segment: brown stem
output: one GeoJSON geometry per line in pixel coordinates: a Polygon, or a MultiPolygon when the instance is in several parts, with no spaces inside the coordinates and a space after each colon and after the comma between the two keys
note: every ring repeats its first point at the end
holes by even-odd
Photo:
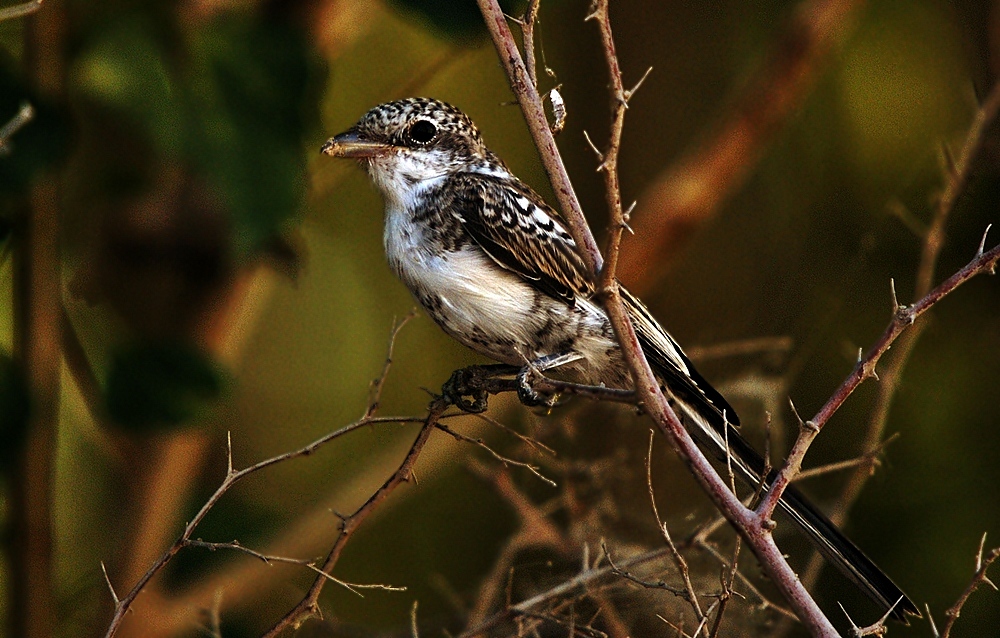
{"type": "MultiPolygon", "coordinates": [[[[54,602],[52,560],[52,494],[56,431],[58,425],[61,357],[59,346],[61,333],[61,271],[59,237],[59,183],[56,175],[43,175],[30,189],[30,208],[15,226],[14,244],[15,248],[14,305],[15,357],[23,367],[31,396],[32,410],[25,442],[12,470],[10,496],[10,565],[8,618],[11,635],[29,638],[49,638],[57,616],[54,602]]],[[[30,18],[26,30],[26,57],[36,91],[47,96],[58,96],[62,90],[63,70],[61,54],[63,15],[55,6],[30,18]]],[[[32,12],[37,6],[21,6],[32,12]]]]}
{"type": "Polygon", "coordinates": [[[992,549],[984,555],[986,535],[984,534],[981,540],[976,559],[976,571],[970,583],[959,597],[954,605],[944,612],[948,619],[940,638],[950,638],[951,631],[958,619],[965,604],[973,593],[983,584],[989,584],[995,591],[998,587],[988,578],[987,572],[990,567],[1000,556],[1000,547],[992,549]]]}
{"type": "Polygon", "coordinates": [[[994,272],[997,263],[1000,259],[1000,244],[991,250],[983,252],[982,247],[968,264],[914,304],[897,308],[889,325],[867,354],[859,360],[852,372],[815,416],[804,424],[784,466],[757,511],[768,516],[772,513],[782,492],[798,471],[805,454],[817,434],[860,384],[868,378],[877,378],[875,371],[877,363],[897,338],[919,318],[942,299],[968,280],[981,274],[994,272]]]}
{"type": "MultiPolygon", "coordinates": [[[[615,284],[603,293],[603,303],[632,376],[640,403],[671,443],[707,494],[748,543],[806,627],[817,636],[837,636],[837,632],[804,588],[774,542],[769,527],[741,503],[715,471],[667,403],[640,346],[615,284]]],[[[526,72],[519,52],[496,0],[478,0],[514,93],[520,103],[544,164],[563,207],[563,213],[582,251],[586,263],[596,280],[601,266],[594,239],[578,206],[567,206],[562,198],[576,204],[576,198],[562,162],[547,125],[537,91],[525,82],[526,72]]]]}
{"type": "Polygon", "coordinates": [[[404,423],[425,422],[425,428],[430,415],[424,418],[410,417],[370,417],[358,420],[324,436],[301,448],[266,459],[241,470],[235,470],[232,465],[231,446],[229,450],[227,474],[220,485],[186,526],[178,538],[147,570],[126,595],[119,598],[112,586],[111,591],[115,604],[115,610],[105,636],[111,638],[115,635],[137,596],[141,593],[149,581],[167,565],[174,556],[189,543],[192,534],[208,513],[227,492],[248,476],[269,467],[292,459],[310,455],[322,446],[349,433],[373,424],[386,423],[404,423]]]}
{"type": "Polygon", "coordinates": [[[800,5],[776,39],[775,45],[734,102],[733,106],[705,142],[695,147],[667,170],[640,198],[641,216],[637,215],[633,226],[642,241],[634,241],[621,259],[620,278],[636,292],[641,293],[655,283],[658,272],[654,265],[663,263],[675,244],[695,225],[714,215],[725,201],[741,187],[776,135],[795,114],[814,86],[834,45],[849,27],[852,16],[864,6],[864,0],[808,0],[800,5]]]}

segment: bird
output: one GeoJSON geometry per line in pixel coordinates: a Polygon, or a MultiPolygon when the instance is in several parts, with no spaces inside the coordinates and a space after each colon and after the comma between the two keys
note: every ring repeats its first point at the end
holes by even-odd
{"type": "MultiPolygon", "coordinates": [[[[487,145],[473,121],[460,109],[434,98],[408,98],[374,106],[347,130],[329,139],[320,149],[324,155],[357,160],[384,198],[385,212],[383,242],[388,264],[429,316],[451,337],[500,364],[521,369],[519,394],[526,403],[545,401],[528,388],[527,372],[548,371],[578,383],[616,388],[631,388],[631,378],[609,320],[598,299],[597,285],[561,215],[515,175],[487,145]]],[[[727,400],[700,375],[673,337],[656,320],[642,302],[621,285],[621,296],[645,355],[671,407],[699,445],[719,461],[731,463],[735,473],[754,487],[774,481],[761,455],[739,434],[740,419],[727,400]]],[[[905,593],[794,486],[788,486],[778,504],[822,553],[886,613],[901,621],[921,613],[905,593]]]]}

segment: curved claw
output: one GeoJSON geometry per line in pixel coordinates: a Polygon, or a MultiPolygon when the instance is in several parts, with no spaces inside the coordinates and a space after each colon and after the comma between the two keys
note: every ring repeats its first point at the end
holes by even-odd
{"type": "Polygon", "coordinates": [[[519,399],[523,405],[531,407],[543,406],[549,408],[554,406],[557,399],[557,395],[544,395],[540,394],[534,390],[530,377],[536,372],[529,366],[525,366],[517,375],[517,391],[519,399]]]}

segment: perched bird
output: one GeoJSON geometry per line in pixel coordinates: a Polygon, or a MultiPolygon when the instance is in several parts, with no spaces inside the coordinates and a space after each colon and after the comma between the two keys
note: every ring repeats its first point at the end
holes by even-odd
{"type": "MultiPolygon", "coordinates": [[[[630,376],[606,314],[595,298],[595,284],[559,214],[521,180],[486,146],[477,127],[462,111],[439,100],[412,97],[371,108],[354,126],[324,143],[322,153],[359,160],[385,199],[384,248],[391,267],[431,317],[449,335],[488,358],[525,369],[554,370],[562,377],[581,383],[629,388],[630,376]]],[[[666,397],[696,441],[719,460],[725,461],[727,440],[734,470],[752,485],[758,485],[766,466],[761,456],[738,433],[739,419],[732,407],[696,370],[674,339],[654,319],[641,302],[622,288],[622,296],[646,356],[661,383],[666,397]]],[[[899,620],[920,611],[898,587],[794,487],[788,487],[779,503],[822,553],[886,611],[899,620]]],[[[527,387],[521,397],[532,398],[527,387]]]]}

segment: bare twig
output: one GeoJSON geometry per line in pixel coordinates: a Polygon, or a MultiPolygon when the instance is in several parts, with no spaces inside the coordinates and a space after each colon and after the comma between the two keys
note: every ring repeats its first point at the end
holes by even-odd
{"type": "Polygon", "coordinates": [[[456,431],[442,423],[438,423],[436,427],[459,441],[467,442],[482,448],[494,458],[505,466],[510,466],[521,467],[527,470],[541,480],[553,487],[556,487],[556,482],[541,474],[538,467],[529,463],[512,459],[502,455],[494,450],[481,438],[475,438],[467,436],[456,431]]]}
{"type": "Polygon", "coordinates": [[[241,470],[235,470],[232,465],[231,448],[228,457],[228,471],[220,485],[186,526],[180,536],[149,568],[146,572],[133,586],[131,590],[116,603],[114,613],[106,633],[106,638],[114,636],[135,599],[153,577],[162,570],[181,549],[190,543],[192,534],[208,513],[222,497],[234,486],[250,475],[266,468],[292,459],[310,455],[320,447],[349,433],[374,424],[393,424],[416,423],[427,423],[435,413],[429,411],[427,417],[372,417],[356,421],[326,435],[301,448],[266,459],[241,470]]]}
{"type": "Polygon", "coordinates": [[[939,198],[936,213],[926,235],[915,285],[915,297],[922,297],[931,289],[939,255],[945,240],[945,227],[956,202],[965,189],[976,159],[982,147],[987,131],[997,118],[1000,107],[1000,85],[993,88],[975,115],[957,160],[950,167],[943,192],[939,198]]]}
{"type": "MultiPolygon", "coordinates": [[[[5,124],[0,129],[0,157],[9,154],[11,149],[10,138],[26,125],[34,118],[35,112],[31,104],[27,102],[23,102],[18,112],[5,124]]],[[[0,16],[0,22],[4,19],[0,16]]],[[[0,10],[0,15],[1,13],[6,10],[0,10]]]]}
{"type": "Polygon", "coordinates": [[[799,472],[793,480],[796,482],[852,468],[858,468],[858,472],[869,477],[880,464],[879,458],[889,444],[899,438],[898,433],[889,437],[872,449],[855,458],[827,464],[799,472]]]}
{"type": "Polygon", "coordinates": [[[37,12],[42,6],[44,0],[30,0],[21,4],[11,6],[0,9],[0,22],[27,16],[37,12]]]}
{"type": "Polygon", "coordinates": [[[414,307],[401,319],[395,322],[391,331],[386,358],[384,362],[383,367],[378,377],[372,381],[369,394],[368,406],[362,418],[367,418],[376,414],[380,406],[380,402],[383,388],[390,369],[393,362],[393,352],[396,340],[400,331],[404,328],[406,324],[416,316],[417,312],[414,307]]]}
{"type": "Polygon", "coordinates": [[[260,560],[266,564],[279,563],[301,565],[317,573],[321,576],[361,597],[364,595],[358,590],[369,589],[396,592],[406,591],[406,587],[400,587],[377,583],[364,584],[347,582],[334,577],[318,568],[315,560],[299,559],[284,556],[263,554],[241,544],[235,540],[231,542],[207,542],[199,539],[195,540],[188,539],[184,543],[184,547],[196,547],[214,551],[222,549],[229,549],[244,553],[260,560]]]}
{"type": "Polygon", "coordinates": [[[968,264],[912,305],[899,308],[882,335],[856,365],[853,371],[815,416],[804,424],[783,468],[779,473],[757,511],[762,515],[771,516],[781,494],[789,482],[799,471],[805,454],[815,437],[832,416],[861,383],[875,375],[875,367],[882,355],[890,348],[894,341],[922,315],[961,285],[977,275],[994,272],[997,263],[1000,259],[1000,245],[983,253],[982,245],[968,264]]]}
{"type": "Polygon", "coordinates": [[[948,619],[939,638],[949,638],[951,630],[957,621],[965,604],[969,598],[981,585],[986,584],[998,591],[997,585],[990,580],[987,574],[989,568],[1000,556],[1000,547],[992,549],[984,555],[986,536],[985,532],[981,538],[976,556],[975,567],[975,573],[971,582],[959,597],[954,605],[945,612],[948,619]]]}
{"type": "Polygon", "coordinates": [[[687,600],[694,610],[696,618],[701,622],[706,618],[702,610],[692,583],[688,566],[686,561],[680,553],[670,534],[666,525],[662,520],[659,514],[652,483],[651,468],[654,431],[650,430],[649,446],[647,452],[646,466],[647,474],[646,478],[650,502],[659,531],[670,552],[671,557],[682,579],[687,600]]]}
{"type": "Polygon", "coordinates": [[[321,615],[318,602],[319,596],[327,581],[326,576],[331,573],[350,537],[366,518],[401,484],[411,479],[416,461],[439,420],[451,403],[442,397],[438,397],[431,402],[421,430],[403,461],[397,469],[385,482],[361,507],[352,514],[343,518],[340,532],[321,568],[322,575],[317,577],[304,598],[268,631],[264,634],[264,638],[274,638],[286,628],[297,625],[307,619],[321,615]]]}
{"type": "MultiPolygon", "coordinates": [[[[470,638],[479,635],[505,621],[534,609],[543,607],[552,601],[566,597],[585,589],[597,580],[615,575],[610,565],[605,567],[588,569],[581,572],[574,577],[546,591],[540,593],[520,603],[510,605],[504,610],[484,620],[462,633],[458,638],[470,638]]],[[[666,548],[659,548],[622,561],[617,564],[619,569],[626,569],[648,563],[661,558],[669,553],[666,548]]]]}
{"type": "MultiPolygon", "coordinates": [[[[626,570],[615,564],[610,552],[602,542],[602,548],[604,551],[613,574],[638,585],[646,589],[660,589],[669,592],[678,597],[688,600],[688,594],[687,590],[670,586],[664,580],[650,581],[644,580],[632,574],[626,570]]],[[[703,617],[699,608],[699,618],[703,617]]]]}
{"type": "Polygon", "coordinates": [[[626,91],[623,84],[608,13],[608,0],[595,0],[586,19],[595,21],[598,25],[601,41],[609,76],[611,100],[611,129],[607,147],[598,155],[603,159],[597,170],[603,173],[610,221],[605,255],[606,261],[599,275],[597,289],[601,295],[611,294],[613,287],[617,286],[617,265],[622,235],[628,224],[622,206],[618,170],[618,160],[625,115],[629,99],[647,77],[651,69],[646,72],[632,90],[626,91]]]}
{"type": "Polygon", "coordinates": [[[499,58],[505,69],[513,91],[523,111],[527,125],[543,158],[543,166],[548,176],[569,230],[589,270],[595,274],[602,268],[603,260],[596,242],[586,223],[582,209],[551,132],[537,88],[531,82],[521,55],[503,13],[496,0],[477,0],[498,53],[499,58]]]}

